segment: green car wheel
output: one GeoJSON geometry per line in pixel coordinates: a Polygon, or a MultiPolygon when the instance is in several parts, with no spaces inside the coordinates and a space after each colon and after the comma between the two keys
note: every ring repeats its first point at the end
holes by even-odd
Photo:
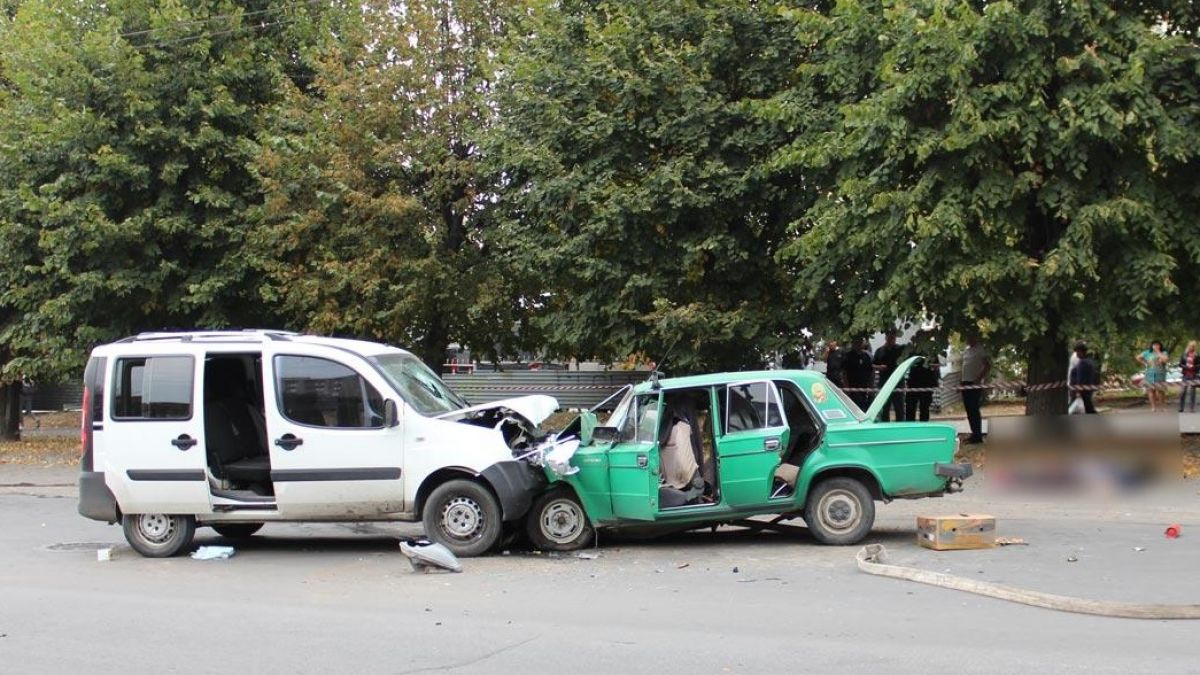
{"type": "Polygon", "coordinates": [[[534,502],[527,519],[526,528],[531,543],[538,549],[554,551],[570,551],[585,548],[594,540],[594,529],[588,519],[584,508],[571,489],[560,488],[545,493],[534,502]]]}
{"type": "Polygon", "coordinates": [[[869,534],[875,517],[874,501],[868,489],[858,480],[846,477],[835,477],[823,480],[811,490],[804,510],[804,519],[811,533],[821,543],[829,545],[851,545],[859,542],[869,534]]]}

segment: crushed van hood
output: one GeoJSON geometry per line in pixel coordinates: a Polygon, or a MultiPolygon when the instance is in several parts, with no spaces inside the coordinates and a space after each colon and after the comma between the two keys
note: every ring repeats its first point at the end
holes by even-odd
{"type": "Polygon", "coordinates": [[[530,395],[489,402],[438,415],[437,418],[455,420],[460,419],[471,413],[501,408],[510,410],[525,418],[534,425],[538,425],[558,409],[558,402],[554,397],[546,395],[530,395]]]}

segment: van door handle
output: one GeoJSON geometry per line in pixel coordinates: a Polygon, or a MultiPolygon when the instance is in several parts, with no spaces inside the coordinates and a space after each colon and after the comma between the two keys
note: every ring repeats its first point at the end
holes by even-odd
{"type": "Polygon", "coordinates": [[[182,434],[170,442],[170,443],[182,451],[185,451],[194,446],[198,443],[198,441],[186,434],[182,434]]]}
{"type": "Polygon", "coordinates": [[[303,443],[302,439],[290,433],[287,433],[274,441],[275,445],[287,451],[291,451],[303,443]]]}
{"type": "Polygon", "coordinates": [[[775,451],[779,449],[780,445],[780,438],[775,437],[764,439],[764,450],[769,451],[775,451]]]}

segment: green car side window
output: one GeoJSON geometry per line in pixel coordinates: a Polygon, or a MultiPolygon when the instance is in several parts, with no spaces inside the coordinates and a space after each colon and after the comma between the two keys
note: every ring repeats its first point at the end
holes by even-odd
{"type": "Polygon", "coordinates": [[[778,393],[773,383],[764,381],[730,384],[726,390],[724,415],[725,425],[725,433],[733,433],[768,428],[776,428],[785,426],[780,408],[778,393]]]}

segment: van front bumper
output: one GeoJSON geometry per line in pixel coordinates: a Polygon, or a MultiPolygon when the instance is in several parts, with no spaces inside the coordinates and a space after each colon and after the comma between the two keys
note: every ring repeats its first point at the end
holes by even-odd
{"type": "Polygon", "coordinates": [[[495,463],[483,471],[481,475],[486,480],[498,497],[502,511],[502,517],[505,522],[510,522],[521,518],[527,513],[534,499],[546,489],[548,482],[544,473],[526,462],[515,460],[508,460],[495,463]]]}
{"type": "Polygon", "coordinates": [[[79,497],[78,512],[85,517],[95,520],[114,523],[119,519],[119,512],[115,498],[105,482],[105,476],[104,472],[84,471],[80,474],[79,485],[79,497]]]}

